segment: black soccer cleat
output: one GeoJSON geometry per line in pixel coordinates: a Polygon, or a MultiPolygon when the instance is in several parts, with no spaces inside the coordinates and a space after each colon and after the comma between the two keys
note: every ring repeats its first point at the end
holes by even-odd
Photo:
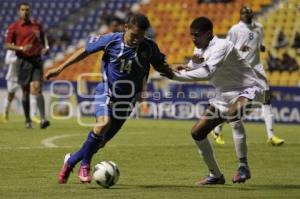
{"type": "Polygon", "coordinates": [[[251,178],[251,174],[249,168],[248,168],[244,166],[240,166],[238,169],[237,174],[232,178],[232,182],[235,183],[243,183],[247,180],[251,178]]]}
{"type": "Polygon", "coordinates": [[[32,128],[32,124],[31,121],[29,122],[25,122],[25,128],[27,129],[31,129],[32,128]]]}
{"type": "Polygon", "coordinates": [[[50,122],[47,120],[42,120],[40,124],[40,129],[44,129],[48,127],[49,125],[50,127],[50,122]]]}

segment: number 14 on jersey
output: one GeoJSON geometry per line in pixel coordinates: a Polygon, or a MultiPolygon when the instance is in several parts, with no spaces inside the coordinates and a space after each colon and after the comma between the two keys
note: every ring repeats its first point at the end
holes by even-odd
{"type": "Polygon", "coordinates": [[[121,61],[120,72],[123,73],[127,72],[127,74],[131,74],[130,73],[132,69],[132,62],[130,59],[126,64],[126,60],[124,59],[119,60],[121,61]]]}

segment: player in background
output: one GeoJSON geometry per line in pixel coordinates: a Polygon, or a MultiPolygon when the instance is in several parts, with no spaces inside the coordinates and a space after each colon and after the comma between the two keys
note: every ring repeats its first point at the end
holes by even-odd
{"type": "MultiPolygon", "coordinates": [[[[14,51],[8,50],[7,50],[5,58],[5,66],[6,64],[8,66],[8,70],[6,76],[8,94],[6,99],[4,101],[4,107],[3,120],[4,122],[8,122],[9,118],[9,112],[11,104],[15,96],[15,93],[21,88],[18,84],[17,77],[16,65],[17,57],[14,51]]],[[[37,116],[37,104],[36,100],[34,96],[30,95],[31,109],[32,109],[31,114],[32,112],[32,121],[36,123],[40,123],[40,119],[37,116]]]]}
{"type": "Polygon", "coordinates": [[[105,51],[102,60],[102,82],[99,83],[96,89],[95,100],[95,108],[96,124],[89,133],[86,140],[78,151],[71,154],[67,154],[62,168],[59,174],[58,183],[66,183],[71,172],[77,163],[81,161],[78,177],[82,183],[89,183],[91,180],[90,169],[90,165],[93,155],[101,148],[120,130],[133,108],[136,100],[142,91],[147,80],[150,68],[150,64],[158,71],[170,77],[174,74],[165,61],[165,55],[161,53],[156,43],[152,40],[145,37],[146,32],[150,25],[148,18],[142,14],[131,14],[127,22],[124,27],[125,32],[111,33],[99,36],[92,36],[87,38],[86,46],[75,52],[71,57],[58,67],[47,72],[46,79],[56,76],[66,68],[96,52],[105,51]]]}
{"type": "Polygon", "coordinates": [[[18,5],[18,19],[15,23],[10,24],[5,35],[5,42],[4,47],[8,50],[12,50],[16,52],[17,60],[16,66],[17,70],[18,79],[18,83],[22,88],[22,104],[24,112],[25,120],[25,124],[26,128],[32,128],[30,113],[30,93],[36,97],[38,107],[41,119],[40,128],[43,129],[48,127],[51,123],[46,119],[45,110],[45,106],[44,97],[42,92],[43,82],[43,64],[42,55],[46,54],[49,50],[49,47],[47,39],[41,24],[36,21],[31,19],[30,15],[31,13],[31,9],[29,3],[23,2],[18,5]]]}
{"type": "Polygon", "coordinates": [[[196,183],[200,186],[204,185],[221,184],[225,184],[225,179],[218,165],[214,155],[212,147],[207,136],[216,126],[226,121],[232,126],[232,130],[235,146],[237,156],[239,160],[239,164],[236,175],[232,179],[232,183],[239,183],[244,182],[251,177],[247,159],[247,151],[246,134],[244,126],[241,119],[245,110],[250,105],[250,101],[255,99],[257,93],[262,92],[255,73],[251,67],[238,53],[232,42],[224,39],[220,39],[213,35],[213,25],[209,18],[203,17],[199,17],[194,20],[190,26],[190,34],[195,47],[193,57],[186,66],[181,66],[181,68],[186,68],[189,70],[181,70],[178,72],[174,72],[173,80],[182,81],[209,81],[215,88],[216,96],[209,100],[209,105],[205,112],[200,118],[198,122],[194,125],[191,131],[192,136],[204,161],[208,168],[209,173],[207,177],[196,183]]]}
{"type": "MultiPolygon", "coordinates": [[[[260,52],[265,52],[265,47],[263,44],[263,29],[262,25],[257,22],[253,20],[253,10],[249,7],[245,6],[240,9],[240,22],[236,24],[229,30],[227,38],[229,41],[233,42],[235,46],[238,50],[242,57],[246,59],[254,70],[257,76],[258,80],[264,89],[264,97],[261,108],[263,118],[265,122],[267,133],[267,143],[277,146],[284,144],[284,140],[274,135],[273,126],[273,116],[271,102],[271,95],[270,88],[268,84],[265,71],[263,66],[260,62],[260,52]]],[[[221,135],[222,124],[221,125],[212,130],[218,144],[224,144],[222,133],[221,135]]]]}

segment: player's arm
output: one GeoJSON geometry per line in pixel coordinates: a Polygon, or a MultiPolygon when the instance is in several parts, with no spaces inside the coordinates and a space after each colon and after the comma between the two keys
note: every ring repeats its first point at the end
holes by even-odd
{"type": "Polygon", "coordinates": [[[162,53],[160,51],[157,45],[153,42],[152,45],[152,52],[150,60],[150,62],[154,69],[160,73],[161,75],[166,77],[171,78],[173,77],[173,71],[170,67],[168,63],[167,63],[165,59],[165,55],[162,53]]]}
{"type": "Polygon", "coordinates": [[[204,61],[204,58],[199,54],[194,54],[191,59],[187,64],[173,64],[172,63],[171,68],[176,71],[187,70],[192,70],[194,69],[203,66],[201,65],[204,61]]]}
{"type": "Polygon", "coordinates": [[[48,53],[50,49],[50,48],[47,36],[44,32],[42,36],[42,42],[43,40],[42,44],[43,46],[42,53],[43,55],[48,53]]]}
{"type": "Polygon", "coordinates": [[[4,47],[6,50],[21,51],[25,52],[26,51],[28,50],[33,46],[31,45],[18,46],[13,43],[5,43],[4,47]]]}
{"type": "Polygon", "coordinates": [[[79,49],[70,57],[63,63],[59,66],[55,68],[48,71],[47,72],[45,77],[47,78],[45,79],[49,79],[51,78],[59,75],[63,70],[72,65],[86,58],[89,54],[84,47],[83,47],[79,49]]]}
{"type": "Polygon", "coordinates": [[[42,48],[42,52],[41,50],[42,55],[44,55],[48,53],[50,48],[49,45],[48,39],[46,33],[45,33],[43,28],[41,24],[39,24],[40,34],[41,32],[40,37],[40,39],[42,48]]]}
{"type": "Polygon", "coordinates": [[[30,50],[32,46],[31,44],[22,46],[15,45],[15,40],[16,34],[15,36],[16,31],[17,30],[15,30],[13,25],[10,25],[7,30],[5,36],[4,48],[7,50],[19,51],[23,51],[24,52],[30,50]]]}
{"type": "MultiPolygon", "coordinates": [[[[175,70],[174,74],[173,79],[179,81],[205,81],[211,79],[211,78],[214,74],[218,65],[223,61],[226,56],[228,52],[226,51],[234,49],[232,43],[229,44],[223,46],[218,50],[214,52],[213,52],[211,56],[207,57],[207,60],[201,59],[201,63],[198,63],[197,66],[189,70],[185,70],[177,72],[175,70]]],[[[190,60],[193,61],[193,60],[194,59],[190,60]]]]}
{"type": "Polygon", "coordinates": [[[174,73],[173,80],[182,81],[204,81],[209,80],[215,71],[215,67],[210,67],[204,62],[197,68],[192,69],[188,70],[176,71],[174,73]]]}
{"type": "Polygon", "coordinates": [[[153,65],[154,69],[160,73],[160,75],[164,76],[171,79],[173,78],[174,73],[173,71],[168,64],[169,63],[164,62],[158,66],[153,65]]]}
{"type": "Polygon", "coordinates": [[[266,49],[264,43],[263,34],[264,36],[263,27],[261,27],[261,31],[260,44],[260,50],[261,52],[265,52],[266,49]]]}
{"type": "Polygon", "coordinates": [[[105,35],[97,35],[89,36],[87,39],[85,47],[83,47],[79,49],[70,57],[62,64],[56,68],[49,70],[46,74],[46,79],[57,76],[58,75],[66,68],[84,59],[91,54],[105,49],[108,43],[112,41],[114,35],[112,34],[107,34],[105,35]]]}

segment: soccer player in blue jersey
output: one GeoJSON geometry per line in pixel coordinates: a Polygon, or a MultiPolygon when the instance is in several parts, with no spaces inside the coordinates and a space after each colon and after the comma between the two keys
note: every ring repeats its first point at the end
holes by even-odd
{"type": "Polygon", "coordinates": [[[95,97],[95,113],[97,123],[88,135],[86,140],[80,149],[76,152],[65,156],[64,164],[59,174],[58,182],[62,184],[67,182],[69,175],[76,164],[81,161],[79,172],[79,178],[82,183],[89,183],[91,180],[90,169],[90,165],[93,155],[109,141],[120,129],[130,114],[135,102],[137,95],[142,92],[143,88],[148,76],[151,64],[157,71],[166,76],[172,77],[173,73],[169,67],[165,60],[165,55],[161,53],[156,43],[152,40],[145,37],[145,34],[150,25],[148,18],[142,14],[132,14],[128,19],[124,27],[124,33],[112,33],[99,36],[92,36],[87,38],[86,46],[75,52],[71,57],[58,67],[47,72],[46,77],[48,79],[56,76],[66,68],[71,65],[78,62],[93,53],[103,50],[104,54],[102,58],[102,82],[97,85],[95,97]]]}

